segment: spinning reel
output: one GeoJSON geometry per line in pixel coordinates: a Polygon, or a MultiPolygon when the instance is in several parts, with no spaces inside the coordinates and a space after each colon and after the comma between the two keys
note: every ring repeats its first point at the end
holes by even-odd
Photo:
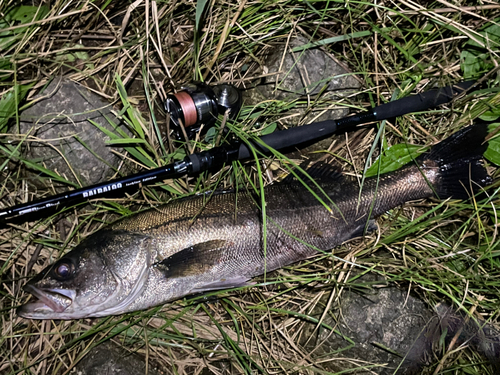
{"type": "Polygon", "coordinates": [[[181,126],[185,129],[188,138],[193,138],[200,130],[203,125],[203,131],[206,131],[210,126],[214,124],[219,114],[223,114],[229,109],[229,118],[235,118],[241,108],[242,102],[242,96],[240,91],[232,85],[225,84],[210,86],[204,83],[199,82],[183,86],[181,90],[174,94],[168,95],[164,105],[166,110],[170,115],[170,119],[177,131],[180,138],[182,139],[181,126]]]}

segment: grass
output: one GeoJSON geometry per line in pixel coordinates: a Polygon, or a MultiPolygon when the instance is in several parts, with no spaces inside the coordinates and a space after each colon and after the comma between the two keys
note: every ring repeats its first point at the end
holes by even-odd
{"type": "MultiPolygon", "coordinates": [[[[483,89],[444,108],[408,115],[386,124],[371,153],[376,132],[366,129],[333,138],[331,150],[315,150],[322,155],[330,155],[350,175],[358,175],[375,161],[381,144],[385,149],[395,144],[431,145],[488,111],[498,113],[498,87],[499,39],[494,39],[499,26],[500,7],[495,3],[386,1],[377,5],[362,1],[300,1],[296,0],[225,2],[75,2],[61,0],[15,12],[12,3],[0,2],[0,150],[2,208],[52,194],[56,187],[72,188],[75,184],[21,153],[23,146],[36,140],[33,134],[18,134],[19,112],[35,101],[35,96],[52,78],[62,76],[86,86],[113,104],[118,115],[127,123],[131,136],[117,131],[108,135],[123,157],[122,174],[168,164],[193,151],[213,147],[202,137],[188,143],[174,143],[171,136],[165,136],[165,120],[161,103],[173,85],[203,78],[207,83],[231,82],[243,89],[253,88],[268,73],[262,68],[268,54],[297,34],[310,41],[295,53],[317,47],[346,65],[362,83],[361,90],[336,100],[308,96],[294,100],[269,99],[244,107],[237,120],[227,126],[235,133],[256,136],[291,125],[286,119],[300,118],[298,110],[319,111],[333,106],[352,110],[380,104],[402,95],[475,77],[484,77],[483,89]],[[34,187],[25,176],[38,177],[44,187],[34,187]],[[491,32],[486,39],[483,30],[487,26],[491,32]]],[[[0,374],[68,374],[95,345],[109,340],[132,353],[138,353],[165,374],[282,373],[309,374],[378,372],[376,365],[348,355],[353,344],[349,331],[341,329],[343,298],[349,290],[369,295],[381,281],[369,281],[359,276],[364,273],[384,278],[384,283],[410,291],[432,308],[442,301],[465,314],[499,327],[499,286],[498,183],[488,191],[488,198],[475,202],[414,202],[385,214],[379,219],[380,231],[342,246],[338,249],[257,279],[258,286],[185,298],[162,307],[116,317],[70,321],[28,321],[15,316],[15,308],[27,298],[20,289],[29,278],[100,227],[124,215],[217,186],[227,188],[251,182],[257,190],[276,179],[281,168],[279,158],[234,165],[212,175],[169,181],[120,198],[90,202],[35,222],[10,226],[0,230],[0,374]],[[344,335],[344,345],[326,352],[305,345],[311,332],[344,335]]],[[[424,371],[430,374],[494,374],[492,370],[472,348],[445,347],[424,371]]],[[[494,178],[499,174],[493,163],[489,167],[494,178]]]]}

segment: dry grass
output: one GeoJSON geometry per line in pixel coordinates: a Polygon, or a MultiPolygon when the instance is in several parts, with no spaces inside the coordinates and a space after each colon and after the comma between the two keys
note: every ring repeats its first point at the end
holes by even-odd
{"type": "MultiPolygon", "coordinates": [[[[395,123],[386,122],[384,142],[426,144],[440,140],[485,111],[498,90],[498,45],[482,40],[480,28],[500,16],[500,6],[494,2],[482,2],[475,6],[464,1],[444,2],[384,1],[375,5],[367,2],[277,1],[207,2],[199,33],[195,33],[196,3],[191,1],[81,2],[58,0],[44,6],[47,14],[27,24],[12,23],[0,30],[0,35],[15,35],[15,41],[0,51],[0,91],[4,98],[22,86],[32,85],[17,109],[25,107],[50,80],[62,76],[88,88],[122,109],[115,77],[120,77],[128,92],[128,102],[143,114],[138,121],[144,132],[146,162],[123,151],[124,164],[135,170],[171,163],[175,147],[185,151],[208,146],[202,141],[173,147],[168,137],[161,138],[166,121],[160,105],[173,86],[203,78],[209,83],[230,82],[244,89],[256,86],[267,74],[263,66],[269,53],[299,34],[312,42],[322,41],[320,49],[348,67],[362,84],[360,91],[331,103],[306,96],[297,101],[269,100],[244,109],[234,128],[257,134],[268,124],[288,125],[282,120],[311,105],[317,112],[328,106],[356,109],[389,101],[395,92],[414,92],[463,80],[459,57],[469,39],[484,45],[494,65],[484,76],[484,91],[453,103],[448,110],[438,110],[402,117],[395,123]],[[353,34],[350,38],[330,39],[353,34]]],[[[489,204],[448,203],[437,208],[435,203],[408,205],[381,218],[381,232],[343,246],[341,252],[347,262],[326,255],[274,273],[264,285],[238,291],[219,292],[178,301],[164,307],[118,317],[69,321],[30,321],[17,317],[14,309],[26,299],[21,288],[27,277],[35,274],[83,238],[129,210],[135,210],[193,192],[201,186],[197,178],[168,183],[170,188],[151,187],[123,198],[77,207],[50,218],[0,229],[1,298],[0,303],[0,374],[68,374],[93,346],[109,339],[128,351],[141,354],[164,374],[222,374],[226,373],[323,374],[336,367],[376,371],[369,362],[347,357],[339,350],[317,359],[316,350],[304,345],[315,329],[336,330],[324,323],[325,315],[335,316],[346,289],[359,287],[353,274],[368,269],[413,292],[432,306],[442,300],[498,326],[500,307],[498,273],[498,230],[496,189],[489,204]],[[454,264],[439,261],[451,254],[466,254],[454,264]],[[411,221],[424,215],[424,220],[411,227],[411,221]]],[[[3,128],[0,162],[9,159],[8,167],[2,166],[0,189],[3,207],[24,202],[54,192],[53,181],[43,178],[46,188],[36,188],[23,178],[35,168],[16,156],[12,148],[22,140],[15,132],[17,119],[14,112],[9,133],[3,128]]],[[[361,174],[376,132],[363,130],[334,138],[329,151],[349,174],[361,174]]],[[[428,371],[487,374],[489,370],[473,352],[458,349],[440,357],[428,371]]],[[[224,187],[232,186],[228,170],[202,182],[206,190],[222,176],[224,187]]],[[[12,5],[0,1],[0,18],[12,5]]],[[[251,162],[245,168],[258,180],[251,162]]],[[[274,178],[275,172],[263,175],[268,183],[274,178]]]]}

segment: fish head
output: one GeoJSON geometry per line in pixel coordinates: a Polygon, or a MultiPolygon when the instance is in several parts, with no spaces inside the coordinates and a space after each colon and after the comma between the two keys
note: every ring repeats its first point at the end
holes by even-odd
{"type": "Polygon", "coordinates": [[[127,307],[141,294],[145,287],[151,262],[151,242],[149,236],[123,231],[104,230],[92,235],[52,265],[47,267],[24,286],[24,290],[32,295],[35,300],[19,307],[17,312],[21,317],[33,319],[72,319],[103,316],[119,314],[127,311],[127,307]]]}

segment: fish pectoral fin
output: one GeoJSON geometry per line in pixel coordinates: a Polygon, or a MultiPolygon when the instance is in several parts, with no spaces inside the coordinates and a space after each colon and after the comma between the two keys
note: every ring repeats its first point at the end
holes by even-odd
{"type": "Polygon", "coordinates": [[[369,221],[364,223],[360,225],[353,231],[351,235],[351,239],[359,237],[362,237],[367,233],[375,231],[379,228],[375,219],[370,219],[369,221]]]}
{"type": "Polygon", "coordinates": [[[192,292],[201,292],[215,290],[231,288],[235,288],[253,285],[254,283],[247,281],[250,280],[246,277],[240,276],[229,278],[223,278],[219,280],[204,285],[193,289],[192,292]]]}
{"type": "Polygon", "coordinates": [[[210,270],[215,265],[220,264],[224,254],[226,240],[212,240],[197,244],[181,250],[167,258],[155,264],[157,268],[161,269],[167,278],[191,276],[201,274],[210,270]]]}

